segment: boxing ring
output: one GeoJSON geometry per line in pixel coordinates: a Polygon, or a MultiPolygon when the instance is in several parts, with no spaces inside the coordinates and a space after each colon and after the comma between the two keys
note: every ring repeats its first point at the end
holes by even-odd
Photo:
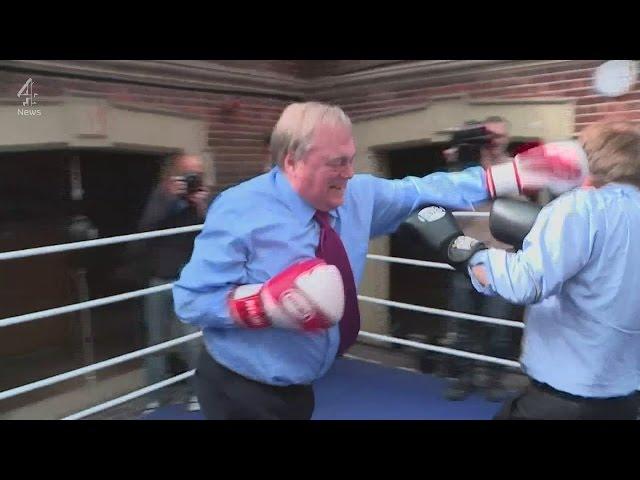
{"type": "MultiPolygon", "coordinates": [[[[316,395],[316,409],[312,419],[489,419],[500,409],[500,404],[487,401],[474,394],[464,401],[450,402],[443,399],[442,392],[445,387],[445,380],[405,368],[391,368],[347,354],[338,360],[327,375],[313,384],[316,395]]],[[[0,392],[0,402],[21,395],[76,378],[90,375],[105,369],[169,349],[181,344],[199,339],[203,333],[197,332],[49,377],[0,392]]],[[[200,231],[203,225],[183,227],[47,246],[0,253],[0,262],[36,256],[200,231]]],[[[111,304],[170,290],[174,284],[167,284],[6,318],[0,320],[0,329],[10,326],[111,304]]],[[[382,342],[515,368],[520,366],[516,361],[385,335],[361,331],[358,338],[382,342]]],[[[521,322],[417,305],[358,295],[358,301],[440,316],[522,329],[525,325],[521,322]]],[[[62,420],[84,419],[185,380],[194,374],[196,370],[191,370],[64,417],[62,420]]],[[[201,412],[191,412],[179,405],[170,405],[138,418],[149,419],[203,419],[201,412]]],[[[448,264],[370,254],[368,260],[411,265],[437,269],[454,270],[448,264]]],[[[489,212],[454,212],[454,216],[469,216],[488,217],[489,212]]]]}

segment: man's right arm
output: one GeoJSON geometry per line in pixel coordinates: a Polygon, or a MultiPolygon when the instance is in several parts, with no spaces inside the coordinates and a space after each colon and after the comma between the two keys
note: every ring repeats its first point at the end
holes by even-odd
{"type": "Polygon", "coordinates": [[[523,249],[514,254],[500,249],[489,249],[476,253],[469,262],[471,281],[477,291],[486,295],[499,295],[514,304],[529,304],[536,303],[559,292],[564,283],[575,275],[587,264],[592,253],[595,234],[590,222],[588,210],[583,204],[583,192],[559,198],[542,210],[524,241],[523,249]]]}
{"type": "Polygon", "coordinates": [[[244,223],[238,221],[239,212],[234,211],[231,201],[225,201],[224,195],[220,195],[210,208],[203,229],[196,239],[191,259],[182,271],[180,277],[174,284],[173,293],[176,314],[184,322],[200,327],[233,328],[238,327],[230,315],[227,300],[231,290],[237,286],[249,283],[246,278],[245,265],[248,255],[248,247],[243,230],[244,223]]]}
{"type": "Polygon", "coordinates": [[[373,193],[373,218],[371,230],[372,237],[394,232],[399,226],[411,213],[426,205],[437,205],[454,210],[472,210],[474,204],[486,201],[489,197],[484,170],[480,167],[472,167],[460,172],[448,173],[436,172],[420,178],[411,176],[400,180],[391,180],[368,176],[368,191],[373,193]]]}
{"type": "Polygon", "coordinates": [[[469,167],[460,172],[445,173],[441,172],[432,173],[421,178],[409,176],[401,180],[387,180],[369,176],[369,190],[374,192],[374,204],[371,237],[394,232],[405,218],[423,206],[435,205],[454,210],[471,210],[475,204],[497,197],[521,194],[525,191],[536,191],[548,185],[553,185],[565,192],[583,183],[585,173],[586,155],[576,141],[550,143],[521,153],[510,162],[490,167],[486,170],[481,167],[469,167]]]}

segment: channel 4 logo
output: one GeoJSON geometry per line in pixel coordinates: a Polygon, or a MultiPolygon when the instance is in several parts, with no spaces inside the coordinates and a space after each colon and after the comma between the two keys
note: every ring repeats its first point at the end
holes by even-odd
{"type": "Polygon", "coordinates": [[[17,94],[18,98],[23,100],[22,105],[29,108],[18,108],[18,114],[22,116],[41,116],[42,114],[41,110],[33,108],[37,103],[36,98],[38,94],[34,92],[34,82],[32,78],[29,78],[24,84],[21,88],[17,94]]]}

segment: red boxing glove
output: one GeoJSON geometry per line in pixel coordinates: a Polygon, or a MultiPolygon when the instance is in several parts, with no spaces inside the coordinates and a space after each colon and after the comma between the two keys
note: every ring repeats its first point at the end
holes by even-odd
{"type": "Polygon", "coordinates": [[[263,284],[243,285],[232,290],[229,296],[228,303],[231,315],[240,326],[248,328],[265,328],[270,326],[308,331],[328,329],[340,321],[344,312],[345,294],[341,275],[337,267],[328,264],[323,260],[317,258],[302,261],[292,265],[263,284]]]}
{"type": "Polygon", "coordinates": [[[492,198],[525,193],[535,193],[547,186],[554,194],[558,195],[581,185],[584,181],[588,174],[588,166],[586,154],[578,142],[572,141],[563,141],[544,144],[519,153],[512,161],[490,167],[486,170],[487,178],[487,187],[492,198]]]}

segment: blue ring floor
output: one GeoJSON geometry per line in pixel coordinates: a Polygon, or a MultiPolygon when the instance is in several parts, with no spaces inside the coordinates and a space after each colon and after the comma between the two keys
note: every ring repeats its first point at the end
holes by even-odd
{"type": "MultiPolygon", "coordinates": [[[[342,358],[336,361],[331,370],[314,384],[316,399],[316,406],[312,420],[490,420],[503,404],[486,401],[481,395],[475,393],[461,401],[449,401],[444,398],[445,380],[433,376],[351,359],[342,358]]],[[[205,419],[200,411],[193,412],[187,411],[184,405],[166,405],[139,418],[146,420],[200,420],[205,419]]]]}

